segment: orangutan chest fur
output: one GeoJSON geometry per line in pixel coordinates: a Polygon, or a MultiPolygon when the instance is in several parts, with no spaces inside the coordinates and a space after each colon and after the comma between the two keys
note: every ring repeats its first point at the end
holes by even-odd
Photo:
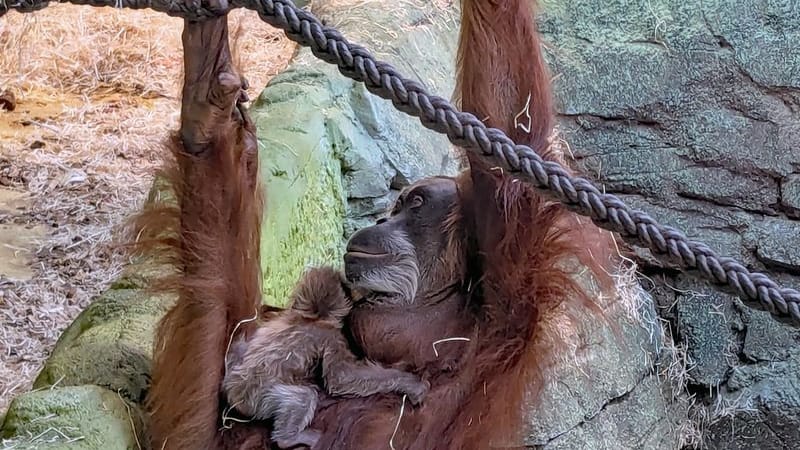
{"type": "Polygon", "coordinates": [[[365,357],[380,363],[419,374],[437,375],[441,373],[454,371],[461,365],[469,353],[474,320],[460,310],[447,304],[402,310],[391,306],[361,305],[355,308],[349,318],[348,329],[357,351],[365,357]]]}

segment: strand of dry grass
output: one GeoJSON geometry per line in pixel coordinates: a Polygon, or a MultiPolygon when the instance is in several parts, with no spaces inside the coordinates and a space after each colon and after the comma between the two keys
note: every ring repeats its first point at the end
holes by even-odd
{"type": "MultiPolygon", "coordinates": [[[[150,11],[102,9],[69,5],[54,5],[32,14],[7,13],[0,25],[0,89],[12,89],[19,101],[15,112],[0,111],[0,185],[29,192],[31,199],[21,212],[0,216],[0,221],[47,227],[48,233],[34,246],[35,263],[33,279],[16,281],[0,275],[0,417],[12,398],[28,389],[61,332],[93,298],[107,288],[121,274],[125,256],[114,247],[120,224],[143,203],[168,132],[177,126],[182,63],[181,20],[150,11]]],[[[236,44],[240,64],[251,85],[249,95],[254,99],[269,79],[284,68],[296,45],[243,9],[230,14],[233,28],[241,27],[236,44]]]]}

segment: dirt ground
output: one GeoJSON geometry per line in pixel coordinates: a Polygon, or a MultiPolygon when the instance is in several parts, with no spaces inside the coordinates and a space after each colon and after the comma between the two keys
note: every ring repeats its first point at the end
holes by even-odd
{"type": "MultiPolygon", "coordinates": [[[[0,356],[0,418],[13,397],[29,389],[59,335],[84,307],[118,277],[125,261],[122,252],[115,248],[121,223],[141,206],[168,132],[177,127],[182,63],[180,40],[182,20],[153,12],[84,7],[58,4],[32,14],[9,13],[0,20],[0,91],[11,90],[17,99],[14,111],[0,111],[0,356]]],[[[270,78],[283,69],[296,46],[249,11],[236,11],[230,15],[234,29],[240,28],[236,46],[242,70],[250,81],[250,98],[255,98],[270,78]]]]}

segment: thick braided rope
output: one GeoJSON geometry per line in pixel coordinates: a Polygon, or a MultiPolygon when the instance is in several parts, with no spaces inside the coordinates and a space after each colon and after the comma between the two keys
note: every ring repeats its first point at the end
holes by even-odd
{"type": "MultiPolygon", "coordinates": [[[[159,0],[67,0],[68,3],[97,6],[119,6],[137,9],[149,8],[172,15],[196,20],[223,15],[231,8],[242,7],[257,11],[262,20],[284,31],[291,40],[310,48],[313,54],[324,61],[336,65],[343,75],[364,83],[370,92],[393,103],[398,110],[418,118],[425,127],[446,135],[452,143],[465,148],[479,150],[483,156],[500,163],[512,173],[523,174],[525,179],[575,212],[592,218],[597,225],[619,233],[625,240],[647,246],[657,255],[664,256],[690,270],[696,271],[719,287],[723,287],[739,296],[752,308],[769,311],[776,319],[800,327],[800,292],[779,285],[763,274],[750,272],[741,264],[729,257],[719,256],[705,244],[689,239],[677,229],[659,224],[644,212],[632,209],[613,194],[604,194],[587,179],[571,175],[556,162],[545,161],[530,147],[516,144],[500,130],[487,127],[472,114],[459,111],[445,99],[427,93],[421,84],[403,77],[390,64],[376,60],[365,48],[349,42],[335,29],[325,26],[312,14],[296,7],[291,0],[233,0],[230,4],[225,0],[212,7],[159,0]]],[[[40,0],[21,0],[5,3],[0,0],[0,18],[9,8],[24,12],[39,10],[48,3],[40,0]]]]}

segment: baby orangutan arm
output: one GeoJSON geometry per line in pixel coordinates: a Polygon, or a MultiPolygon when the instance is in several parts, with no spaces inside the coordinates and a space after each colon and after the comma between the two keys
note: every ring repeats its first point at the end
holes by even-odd
{"type": "Polygon", "coordinates": [[[357,360],[347,347],[345,340],[339,335],[337,339],[332,338],[324,353],[322,360],[322,373],[325,389],[332,396],[352,396],[365,397],[375,394],[396,392],[407,395],[412,404],[417,405],[423,400],[430,387],[430,383],[408,372],[390,368],[386,368],[376,363],[357,360]]]}
{"type": "MultiPolygon", "coordinates": [[[[413,404],[418,404],[426,394],[430,386],[411,373],[383,367],[375,363],[358,361],[348,347],[341,330],[342,321],[349,312],[351,305],[343,289],[341,274],[331,267],[320,267],[307,272],[293,293],[291,312],[309,321],[308,337],[317,336],[321,339],[323,382],[329,395],[349,395],[363,397],[379,393],[399,392],[408,395],[413,404]]],[[[301,340],[292,339],[293,343],[301,340]]]]}

